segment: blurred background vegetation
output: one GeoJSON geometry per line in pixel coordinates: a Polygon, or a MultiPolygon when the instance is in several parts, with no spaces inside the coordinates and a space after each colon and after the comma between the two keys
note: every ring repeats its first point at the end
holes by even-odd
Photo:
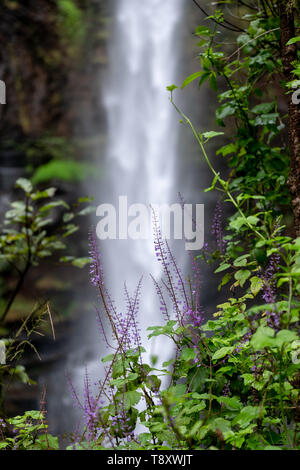
{"type": "MultiPolygon", "coordinates": [[[[0,26],[0,39],[3,46],[0,51],[0,78],[6,83],[7,104],[0,107],[0,203],[1,233],[3,229],[4,215],[9,208],[9,204],[20,197],[20,189],[15,189],[15,182],[20,177],[29,179],[42,190],[51,186],[57,187],[54,200],[63,199],[71,208],[85,192],[84,182],[91,180],[100,185],[101,173],[98,158],[96,167],[94,159],[104,145],[105,126],[104,115],[99,98],[99,83],[107,62],[106,46],[109,35],[111,2],[96,0],[40,0],[37,5],[35,1],[0,0],[1,21],[0,26]]],[[[66,352],[73,322],[88,307],[76,295],[79,286],[88,288],[88,277],[84,262],[77,262],[78,269],[74,268],[74,258],[87,257],[87,234],[90,222],[85,222],[73,235],[68,244],[68,253],[72,253],[73,259],[65,257],[65,263],[59,265],[60,254],[55,253],[26,274],[26,278],[1,326],[1,334],[7,334],[17,330],[24,319],[39,305],[52,297],[51,310],[56,332],[56,342],[54,347],[50,324],[46,321],[41,328],[44,336],[32,335],[33,346],[40,350],[41,362],[32,348],[27,348],[22,361],[32,379],[38,379],[44,368],[59,360],[66,352]]],[[[10,384],[6,407],[9,414],[34,406],[39,398],[38,386],[24,387],[17,376],[15,383],[10,384]]],[[[0,302],[2,311],[13,293],[18,280],[18,272],[3,258],[0,262],[0,302]]],[[[53,208],[52,221],[48,228],[51,237],[64,224],[62,211],[58,204],[53,208]]],[[[23,374],[23,383],[27,380],[23,374]]]]}
{"type": "MultiPolygon", "coordinates": [[[[106,118],[101,98],[101,88],[107,68],[107,46],[111,33],[114,0],[41,0],[37,3],[32,0],[0,0],[0,42],[6,46],[0,49],[0,79],[6,83],[7,104],[0,107],[0,222],[2,232],[4,217],[12,201],[20,199],[20,189],[14,188],[17,178],[27,178],[42,191],[52,186],[57,188],[53,201],[64,200],[71,208],[80,198],[93,194],[95,188],[106,180],[103,162],[106,137],[106,118]]],[[[62,253],[54,253],[29,271],[1,327],[1,335],[18,331],[22,323],[38,305],[45,304],[51,297],[51,313],[54,324],[56,341],[53,341],[50,321],[41,324],[42,336],[33,333],[30,340],[39,353],[39,358],[33,348],[27,346],[21,362],[31,379],[37,380],[37,385],[23,386],[28,380],[22,368],[15,380],[10,380],[6,395],[6,412],[10,415],[37,407],[41,389],[40,377],[56,369],[73,347],[77,348],[78,321],[87,322],[86,315],[93,310],[90,304],[88,270],[84,263],[73,261],[86,257],[88,252],[88,232],[91,221],[85,220],[68,240],[68,254],[72,254],[73,260],[65,256],[65,263],[58,263],[62,253]],[[69,340],[74,337],[72,347],[69,340]]],[[[181,80],[197,69],[195,37],[193,33],[201,18],[191,1],[186,7],[186,30],[177,33],[183,36],[183,46],[180,75],[181,80]]],[[[215,95],[207,88],[203,90],[185,90],[185,102],[191,109],[192,118],[204,130],[210,130],[214,124],[215,95]],[[199,102],[203,106],[194,106],[196,95],[199,102]]],[[[188,166],[192,174],[195,167],[201,178],[193,181],[195,194],[199,194],[205,187],[209,172],[203,164],[200,170],[197,146],[192,144],[187,152],[185,136],[186,132],[183,128],[179,137],[182,169],[188,166]]],[[[18,282],[18,272],[8,263],[0,260],[0,308],[4,309],[18,282]]],[[[48,228],[50,236],[62,227],[64,214],[60,207],[55,207],[48,228]]],[[[178,168],[181,180],[189,181],[190,175],[178,168]]],[[[214,303],[214,293],[207,293],[214,303]]],[[[205,198],[212,198],[210,192],[205,198]]]]}

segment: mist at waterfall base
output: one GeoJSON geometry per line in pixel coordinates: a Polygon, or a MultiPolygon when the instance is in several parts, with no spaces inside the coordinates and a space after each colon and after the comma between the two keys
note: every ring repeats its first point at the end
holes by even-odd
{"type": "MultiPolygon", "coordinates": [[[[134,203],[151,204],[170,204],[179,202],[178,193],[182,194],[186,202],[199,203],[200,186],[205,187],[208,178],[203,169],[203,180],[199,186],[199,172],[194,172],[187,153],[193,151],[193,144],[185,136],[177,114],[170,102],[166,87],[173,83],[179,83],[185,71],[180,71],[182,52],[182,34],[185,16],[185,0],[146,0],[116,0],[115,5],[113,32],[109,47],[109,60],[106,78],[99,88],[99,95],[104,105],[107,121],[107,144],[104,156],[99,154],[99,158],[105,171],[105,179],[98,185],[87,189],[95,198],[95,205],[107,203],[117,206],[119,195],[127,195],[129,205],[134,203]]],[[[145,361],[157,356],[160,363],[171,358],[173,352],[172,345],[165,339],[156,338],[149,343],[147,327],[162,324],[164,320],[161,313],[159,303],[150,274],[159,282],[163,274],[163,270],[155,255],[153,240],[107,240],[99,242],[107,286],[118,312],[125,312],[124,281],[132,296],[141,276],[143,277],[140,304],[139,324],[141,328],[142,345],[146,348],[145,361]]],[[[70,351],[62,364],[54,370],[49,377],[44,377],[48,386],[48,412],[50,431],[56,432],[80,430],[81,412],[73,406],[71,394],[66,384],[66,369],[79,396],[82,396],[84,376],[87,369],[91,384],[96,384],[103,375],[102,357],[109,353],[100,334],[95,311],[91,308],[74,328],[70,351]]],[[[189,257],[185,251],[183,241],[171,242],[171,247],[180,267],[187,273],[189,257]]],[[[99,302],[96,291],[91,302],[99,302]]],[[[98,223],[95,217],[92,224],[98,223]]]]}

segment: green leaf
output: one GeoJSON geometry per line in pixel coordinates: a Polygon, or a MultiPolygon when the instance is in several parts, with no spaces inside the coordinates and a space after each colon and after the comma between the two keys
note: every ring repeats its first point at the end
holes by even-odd
{"type": "Polygon", "coordinates": [[[39,436],[36,442],[36,446],[34,447],[37,447],[42,450],[50,449],[53,450],[59,450],[59,446],[58,437],[55,437],[49,434],[44,434],[40,436],[39,436]]]}
{"type": "Polygon", "coordinates": [[[268,327],[262,326],[260,326],[254,334],[251,339],[250,345],[256,350],[258,350],[262,349],[266,347],[270,347],[274,346],[274,342],[275,342],[274,338],[275,332],[274,330],[268,327]]]}
{"type": "Polygon", "coordinates": [[[230,273],[226,273],[218,287],[218,291],[220,291],[223,286],[227,284],[230,280],[232,276],[232,274],[230,273]]]}
{"type": "Polygon", "coordinates": [[[171,359],[171,360],[163,362],[162,367],[168,368],[174,361],[174,359],[171,359]]]}
{"type": "Polygon", "coordinates": [[[279,114],[277,113],[270,113],[266,114],[262,114],[256,117],[253,123],[255,127],[256,126],[265,126],[276,125],[277,120],[279,116],[279,114]]]}
{"type": "Polygon", "coordinates": [[[243,255],[235,259],[234,264],[235,267],[242,267],[246,266],[248,262],[247,259],[250,255],[243,255]]]}
{"type": "MultiPolygon", "coordinates": [[[[9,373],[10,375],[19,377],[22,383],[27,384],[34,384],[35,382],[30,379],[26,371],[24,366],[20,365],[15,366],[17,367],[11,368],[9,369],[9,373]]],[[[35,419],[39,419],[37,418],[32,418],[35,419]]],[[[33,413],[35,412],[31,412],[29,413],[33,413]]],[[[32,414],[31,417],[33,417],[32,414]]]]}
{"type": "Polygon", "coordinates": [[[74,217],[74,213],[65,213],[63,216],[63,222],[65,222],[66,223],[71,221],[74,217]]]}
{"type": "Polygon", "coordinates": [[[204,36],[210,36],[211,34],[211,32],[209,28],[205,26],[198,26],[195,31],[195,35],[204,36]]]}
{"type": "Polygon", "coordinates": [[[242,409],[238,416],[237,416],[233,419],[232,424],[234,425],[238,424],[241,428],[244,428],[248,426],[251,422],[259,417],[262,410],[257,406],[258,407],[250,406],[246,406],[246,407],[242,409]]]}
{"type": "Polygon", "coordinates": [[[219,149],[216,153],[216,155],[220,155],[220,154],[224,157],[233,153],[236,152],[237,148],[236,144],[231,143],[231,144],[226,145],[219,149]]]}
{"type": "Polygon", "coordinates": [[[28,179],[22,178],[18,178],[16,182],[16,186],[17,188],[21,188],[25,193],[29,194],[31,193],[33,188],[31,183],[28,179]]]}
{"type": "Polygon", "coordinates": [[[183,82],[181,86],[181,89],[185,88],[187,85],[196,79],[202,76],[203,75],[203,71],[199,71],[199,72],[194,73],[187,77],[183,82]]]}
{"type": "Polygon", "coordinates": [[[224,135],[224,132],[222,132],[208,131],[210,132],[206,132],[202,134],[204,138],[208,141],[213,138],[221,135],[224,135]]]}
{"type": "Polygon", "coordinates": [[[86,207],[77,213],[78,216],[84,216],[95,213],[97,208],[94,206],[88,206],[86,207]]]}
{"type": "Polygon", "coordinates": [[[209,81],[211,88],[215,91],[217,91],[218,87],[216,76],[217,75],[213,72],[212,72],[209,77],[209,81]]]}
{"type": "Polygon", "coordinates": [[[84,203],[89,203],[93,201],[94,199],[94,197],[80,197],[78,200],[78,202],[79,204],[84,203]]]}
{"type": "Polygon", "coordinates": [[[125,409],[128,409],[139,403],[140,400],[142,396],[142,394],[136,391],[129,391],[124,393],[124,405],[125,409]]]}
{"type": "Polygon", "coordinates": [[[243,405],[238,398],[239,397],[228,397],[222,396],[224,397],[218,397],[217,400],[220,403],[226,404],[225,405],[227,409],[235,411],[236,410],[240,410],[243,406],[243,405]]]}
{"type": "Polygon", "coordinates": [[[226,440],[229,437],[234,435],[234,433],[231,429],[231,424],[229,420],[225,420],[224,418],[218,417],[220,418],[215,418],[210,424],[210,426],[209,426],[212,431],[221,431],[221,432],[226,440]]]}
{"type": "Polygon", "coordinates": [[[223,347],[218,350],[213,354],[212,359],[212,360],[216,360],[220,359],[229,354],[234,350],[234,347],[230,346],[226,347],[223,347]]]}
{"type": "Polygon", "coordinates": [[[84,268],[85,266],[91,262],[91,259],[87,257],[82,257],[84,258],[77,258],[73,260],[71,264],[76,267],[80,268],[84,268]]]}
{"type": "Polygon", "coordinates": [[[274,108],[274,102],[270,102],[272,103],[262,103],[258,105],[255,106],[251,111],[255,114],[267,114],[271,112],[274,108]]]}
{"type": "Polygon", "coordinates": [[[66,231],[63,235],[63,237],[67,237],[76,232],[79,228],[79,227],[73,224],[69,224],[65,227],[66,231]]]}
{"type": "Polygon", "coordinates": [[[255,226],[259,222],[259,218],[255,216],[251,216],[247,217],[247,222],[250,224],[255,226]]]}
{"type": "Polygon", "coordinates": [[[195,359],[196,355],[195,351],[193,349],[189,348],[184,348],[181,354],[181,358],[185,361],[188,361],[192,359],[195,359]]]}
{"type": "Polygon", "coordinates": [[[172,85],[166,87],[167,91],[173,92],[174,90],[178,88],[176,85],[172,84],[172,85]]]}
{"type": "Polygon", "coordinates": [[[38,168],[31,179],[34,185],[35,184],[47,182],[52,180],[71,181],[83,181],[87,177],[93,178],[97,177],[99,172],[94,166],[87,164],[81,163],[71,160],[53,160],[38,167],[38,168]]]}
{"type": "Polygon", "coordinates": [[[286,343],[291,343],[296,340],[298,339],[297,333],[294,331],[292,331],[284,329],[284,330],[279,331],[277,335],[276,334],[275,342],[276,346],[281,347],[286,343]]]}
{"type": "Polygon", "coordinates": [[[295,37],[289,40],[286,45],[290,45],[294,44],[298,42],[300,42],[300,36],[296,37],[295,37]]]}
{"type": "Polygon", "coordinates": [[[239,231],[242,226],[246,223],[246,221],[244,217],[238,217],[231,221],[230,222],[230,227],[238,231],[239,231]]]}
{"type": "Polygon", "coordinates": [[[101,362],[105,363],[106,362],[110,362],[114,359],[115,355],[114,354],[110,354],[106,356],[101,359],[101,362]]]}
{"type": "Polygon", "coordinates": [[[251,272],[248,270],[240,270],[236,272],[234,276],[237,281],[239,281],[241,287],[243,287],[243,286],[248,278],[251,276],[251,272]]]}
{"type": "Polygon", "coordinates": [[[231,267],[231,265],[227,263],[224,263],[222,264],[213,272],[217,273],[221,272],[231,267]]]}
{"type": "Polygon", "coordinates": [[[236,110],[232,105],[225,104],[218,109],[216,113],[216,116],[219,121],[223,121],[226,117],[234,115],[234,114],[236,110]]]}
{"type": "Polygon", "coordinates": [[[204,191],[205,193],[211,191],[215,188],[217,181],[218,183],[219,178],[219,174],[215,175],[215,176],[212,183],[210,187],[205,189],[204,191]]]}
{"type": "Polygon", "coordinates": [[[202,401],[202,402],[187,409],[186,414],[189,415],[194,413],[198,413],[205,409],[206,408],[206,404],[205,401],[202,401]]]}
{"type": "Polygon", "coordinates": [[[241,376],[244,380],[244,384],[247,386],[252,384],[255,380],[254,376],[253,375],[249,373],[244,373],[246,374],[242,374],[241,376]]]}
{"type": "Polygon", "coordinates": [[[187,385],[185,384],[178,384],[174,386],[169,388],[169,390],[167,391],[171,392],[169,393],[175,397],[179,397],[183,396],[186,392],[187,385]]]}
{"type": "Polygon", "coordinates": [[[37,200],[45,198],[52,198],[55,194],[57,190],[57,189],[53,187],[42,191],[38,191],[32,194],[32,200],[37,200]]]}
{"type": "Polygon", "coordinates": [[[262,280],[262,279],[258,278],[260,277],[255,276],[251,278],[250,281],[251,284],[250,289],[253,295],[255,296],[259,293],[262,288],[264,284],[262,280]]]}
{"type": "Polygon", "coordinates": [[[39,208],[39,212],[44,213],[44,212],[46,213],[53,209],[54,208],[59,207],[63,207],[67,209],[69,209],[69,208],[68,204],[64,201],[62,200],[58,200],[60,201],[54,201],[44,205],[39,208]]]}

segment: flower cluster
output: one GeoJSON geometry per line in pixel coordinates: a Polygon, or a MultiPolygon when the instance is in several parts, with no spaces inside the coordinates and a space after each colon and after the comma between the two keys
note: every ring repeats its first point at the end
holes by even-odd
{"type": "MultiPolygon", "coordinates": [[[[173,310],[173,314],[180,325],[185,324],[188,316],[187,312],[193,312],[192,323],[196,322],[194,326],[200,326],[201,322],[200,315],[202,315],[201,307],[199,302],[200,280],[200,273],[198,263],[196,263],[192,253],[190,253],[193,272],[193,279],[184,279],[184,276],[176,261],[167,241],[163,240],[161,232],[155,212],[153,210],[154,244],[157,260],[162,264],[164,276],[162,283],[163,287],[172,303],[173,310]]],[[[171,317],[168,310],[168,304],[165,300],[162,287],[154,280],[154,284],[160,301],[160,308],[165,318],[170,319],[171,317]]]]}
{"type": "Polygon", "coordinates": [[[220,254],[223,254],[224,248],[223,232],[222,225],[222,216],[223,218],[221,201],[219,200],[216,205],[212,226],[211,232],[215,237],[217,245],[218,251],[219,249],[220,254]]]}
{"type": "MultiPolygon", "coordinates": [[[[265,271],[262,276],[262,278],[264,285],[262,296],[264,301],[268,304],[275,304],[276,300],[275,285],[274,279],[274,275],[278,269],[279,264],[280,260],[280,256],[279,253],[273,253],[270,257],[268,265],[265,271]]],[[[267,310],[268,324],[270,327],[274,327],[278,329],[280,325],[280,313],[273,310],[267,310]]]]}

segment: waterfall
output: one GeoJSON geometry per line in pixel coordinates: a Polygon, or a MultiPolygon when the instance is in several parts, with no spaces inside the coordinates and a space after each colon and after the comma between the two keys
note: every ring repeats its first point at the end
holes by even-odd
{"type": "MultiPolygon", "coordinates": [[[[161,204],[178,202],[176,183],[176,172],[178,120],[170,103],[166,86],[176,82],[177,63],[179,46],[178,42],[178,26],[182,16],[183,0],[119,0],[116,5],[115,22],[109,53],[109,64],[107,80],[103,90],[103,97],[108,119],[108,136],[105,166],[109,182],[104,202],[112,202],[116,205],[119,195],[127,195],[128,203],[161,204]]],[[[155,290],[149,278],[150,272],[158,281],[162,273],[161,267],[155,257],[153,240],[125,240],[103,241],[101,245],[104,256],[104,262],[109,279],[109,285],[118,308],[122,307],[123,285],[125,279],[129,289],[133,291],[140,277],[143,276],[143,288],[140,306],[141,316],[140,321],[143,331],[147,326],[160,324],[162,320],[159,307],[156,303],[155,290]]],[[[145,330],[142,337],[146,339],[145,330]]]]}
{"type": "MultiPolygon", "coordinates": [[[[101,84],[101,97],[107,116],[107,142],[105,154],[97,156],[105,174],[97,188],[88,188],[94,193],[96,204],[109,203],[117,207],[119,196],[127,196],[128,203],[161,204],[178,202],[178,188],[176,184],[176,173],[178,152],[177,141],[179,121],[169,99],[167,86],[177,82],[177,71],[180,43],[179,26],[183,16],[183,0],[116,0],[113,33],[109,41],[107,78],[101,84]]],[[[142,343],[147,349],[146,360],[157,354],[161,361],[168,360],[172,354],[172,347],[166,345],[166,340],[152,341],[150,351],[146,327],[162,324],[163,320],[150,273],[159,281],[162,274],[162,269],[155,256],[153,240],[105,240],[98,243],[103,256],[104,270],[108,288],[118,311],[125,309],[124,294],[124,281],[132,294],[141,276],[143,280],[139,322],[142,330],[142,343]]],[[[72,406],[72,398],[65,385],[65,372],[67,368],[73,384],[77,390],[82,389],[86,365],[91,381],[97,381],[102,375],[100,356],[107,355],[96,325],[95,312],[83,316],[73,335],[74,348],[59,371],[55,371],[49,381],[50,387],[48,402],[52,433],[62,429],[73,430],[79,418],[78,413],[72,406]]]]}

